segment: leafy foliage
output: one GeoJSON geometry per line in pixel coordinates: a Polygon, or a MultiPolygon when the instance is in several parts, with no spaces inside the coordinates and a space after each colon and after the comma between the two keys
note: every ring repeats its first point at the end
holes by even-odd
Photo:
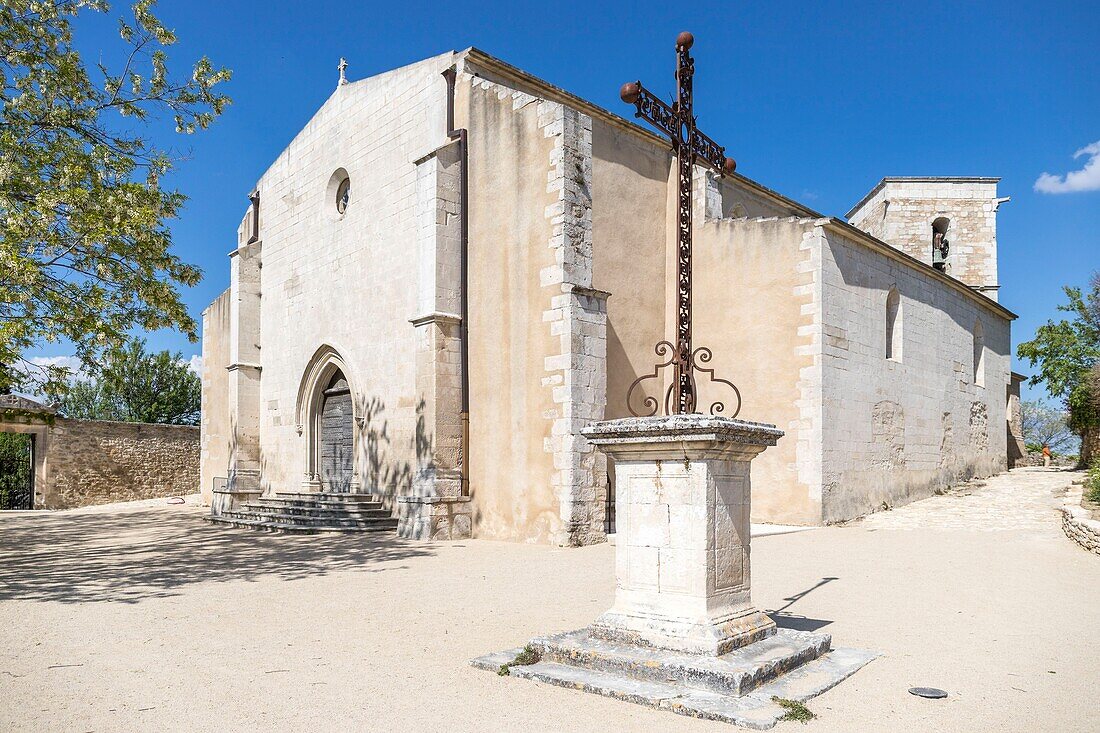
{"type": "Polygon", "coordinates": [[[1095,460],[1088,472],[1084,486],[1084,495],[1087,500],[1096,503],[1100,503],[1100,460],[1095,460]]]}
{"type": "Polygon", "coordinates": [[[498,671],[498,675],[502,676],[506,676],[510,674],[510,668],[514,666],[528,666],[538,663],[540,659],[540,655],[537,649],[530,645],[526,645],[517,655],[513,661],[501,665],[498,671]]]}
{"type": "Polygon", "coordinates": [[[31,435],[16,433],[0,433],[0,506],[5,507],[10,506],[12,497],[22,493],[30,485],[33,466],[30,459],[31,455],[31,435]]]}
{"type": "Polygon", "coordinates": [[[817,716],[811,711],[801,702],[794,700],[773,696],[771,700],[785,710],[784,715],[779,720],[785,720],[798,721],[804,724],[817,716]]]}
{"type": "Polygon", "coordinates": [[[1054,454],[1063,454],[1071,452],[1076,448],[1078,438],[1069,427],[1068,414],[1064,411],[1039,401],[1023,401],[1021,405],[1023,433],[1029,448],[1034,445],[1041,449],[1044,444],[1049,446],[1054,454]]]}
{"type": "Polygon", "coordinates": [[[4,0],[0,5],[0,388],[22,387],[28,391],[60,392],[66,388],[67,368],[32,366],[23,354],[37,343],[70,340],[80,360],[89,368],[125,347],[130,329],[178,328],[196,341],[196,327],[179,298],[177,287],[197,284],[202,272],[171,253],[171,234],[166,222],[178,216],[186,197],[162,184],[176,161],[140,132],[168,114],[177,132],[188,134],[207,128],[231,101],[215,88],[230,78],[230,72],[201,57],[187,77],[177,78],[169,74],[167,50],[177,39],[153,14],[153,0],[138,0],[132,7],[132,19],[118,19],[125,60],[116,71],[98,62],[94,79],[73,44],[73,22],[84,13],[109,13],[107,0],[4,0]]]}
{"type": "Polygon", "coordinates": [[[59,397],[59,412],[69,418],[194,425],[199,422],[201,398],[201,379],[190,370],[180,354],[163,351],[152,354],[145,352],[145,341],[134,341],[92,379],[77,381],[59,397]]]}
{"type": "Polygon", "coordinates": [[[1073,315],[1072,320],[1050,321],[1038,328],[1033,339],[1018,346],[1017,352],[1019,357],[1039,366],[1040,370],[1029,380],[1032,385],[1044,382],[1050,395],[1063,400],[1069,411],[1069,427],[1079,434],[1100,423],[1100,410],[1094,388],[1093,371],[1100,362],[1100,272],[1093,275],[1087,295],[1079,288],[1064,287],[1069,303],[1058,306],[1059,310],[1073,315]]]}

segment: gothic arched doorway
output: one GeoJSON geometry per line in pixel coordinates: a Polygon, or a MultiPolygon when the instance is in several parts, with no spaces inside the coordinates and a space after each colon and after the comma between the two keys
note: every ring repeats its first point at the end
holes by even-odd
{"type": "Polygon", "coordinates": [[[319,423],[319,473],[323,491],[342,492],[351,492],[354,470],[354,423],[352,397],[348,382],[343,373],[338,368],[333,374],[324,390],[320,406],[319,423]]]}

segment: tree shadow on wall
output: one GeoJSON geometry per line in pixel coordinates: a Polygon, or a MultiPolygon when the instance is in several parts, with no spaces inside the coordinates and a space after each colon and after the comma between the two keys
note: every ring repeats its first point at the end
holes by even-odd
{"type": "MultiPolygon", "coordinates": [[[[407,493],[411,489],[414,469],[410,463],[386,457],[392,453],[388,418],[383,417],[387,406],[379,396],[374,396],[361,402],[357,412],[360,435],[360,454],[363,460],[361,471],[363,490],[375,493],[390,501],[395,497],[407,493]]],[[[418,414],[422,408],[418,406],[418,414]]]]}
{"type": "Polygon", "coordinates": [[[407,569],[402,561],[435,555],[434,550],[423,543],[403,540],[388,533],[333,535],[284,535],[226,528],[201,521],[202,511],[192,508],[158,507],[97,513],[23,514],[0,517],[0,601],[19,600],[77,603],[97,601],[136,603],[146,599],[179,595],[194,583],[271,580],[292,581],[340,572],[379,572],[407,569]]]}

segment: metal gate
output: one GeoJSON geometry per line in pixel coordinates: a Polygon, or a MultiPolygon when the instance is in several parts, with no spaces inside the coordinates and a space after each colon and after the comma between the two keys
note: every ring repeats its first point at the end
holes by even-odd
{"type": "Polygon", "coordinates": [[[34,509],[34,435],[19,433],[0,433],[0,510],[34,509]]]}

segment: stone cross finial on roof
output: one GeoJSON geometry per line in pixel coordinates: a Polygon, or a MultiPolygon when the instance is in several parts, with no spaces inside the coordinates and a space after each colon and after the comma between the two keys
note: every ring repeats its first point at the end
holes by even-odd
{"type": "Polygon", "coordinates": [[[339,80],[338,85],[342,86],[348,84],[345,73],[348,64],[345,58],[341,57],[338,65],[339,75],[339,80]]]}

